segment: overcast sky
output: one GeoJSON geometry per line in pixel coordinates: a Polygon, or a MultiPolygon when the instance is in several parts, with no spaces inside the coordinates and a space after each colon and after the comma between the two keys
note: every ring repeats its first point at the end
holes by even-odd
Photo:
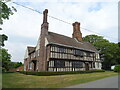
{"type": "MultiPolygon", "coordinates": [[[[74,0],[41,0],[18,0],[11,0],[25,6],[30,7],[43,13],[44,9],[48,9],[48,15],[53,16],[57,18],[61,19],[70,23],[75,23],[73,22],[77,21],[81,23],[81,27],[91,30],[92,32],[82,29],[81,30],[83,37],[87,35],[100,33],[103,37],[103,35],[105,36],[104,38],[110,40],[108,41],[117,43],[118,41],[118,0],[90,0],[89,2],[84,0],[79,0],[79,2],[76,0],[72,1],[74,0]],[[96,33],[92,33],[94,32],[98,32],[96,33]]],[[[18,11],[13,14],[15,15],[10,16],[10,18],[9,20],[5,20],[3,25],[2,26],[3,30],[1,31],[0,32],[4,33],[9,37],[8,41],[5,42],[5,48],[9,50],[9,52],[12,56],[11,60],[16,62],[20,61],[23,62],[25,51],[27,46],[36,46],[38,38],[40,34],[42,21],[43,21],[43,15],[36,12],[30,10],[14,4],[10,2],[7,4],[10,6],[14,6],[17,10],[18,11]]],[[[52,18],[48,17],[49,29],[49,31],[65,35],[71,37],[73,32],[73,28],[72,25],[61,22],[52,18]]]]}

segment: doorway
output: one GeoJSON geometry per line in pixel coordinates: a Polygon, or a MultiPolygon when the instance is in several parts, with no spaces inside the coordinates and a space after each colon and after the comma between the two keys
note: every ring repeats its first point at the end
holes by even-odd
{"type": "Polygon", "coordinates": [[[89,69],[89,63],[85,63],[85,70],[88,71],[89,69]]]}

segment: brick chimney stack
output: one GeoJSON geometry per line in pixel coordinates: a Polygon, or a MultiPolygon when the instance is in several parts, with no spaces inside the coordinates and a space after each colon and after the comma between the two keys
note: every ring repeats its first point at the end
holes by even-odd
{"type": "Polygon", "coordinates": [[[47,20],[48,16],[47,13],[48,15],[48,9],[45,9],[43,12],[43,22],[41,26],[41,29],[42,35],[43,33],[47,35],[48,33],[48,28],[49,24],[47,20]]]}
{"type": "Polygon", "coordinates": [[[82,34],[80,30],[80,23],[78,22],[76,22],[72,24],[73,26],[73,32],[72,37],[77,39],[77,40],[81,42],[82,40],[82,34]]]}
{"type": "Polygon", "coordinates": [[[39,63],[38,71],[46,71],[47,69],[47,64],[46,61],[47,63],[46,58],[47,58],[46,53],[46,49],[45,42],[46,44],[45,39],[48,34],[48,28],[49,24],[47,20],[47,15],[48,17],[47,13],[48,15],[48,11],[46,8],[43,12],[43,22],[41,26],[41,30],[40,41],[40,50],[39,54],[40,52],[39,56],[40,54],[39,59],[40,57],[39,61],[38,65],[39,63]]]}
{"type": "Polygon", "coordinates": [[[48,9],[45,9],[45,11],[43,11],[43,23],[47,23],[47,19],[48,9]]]}

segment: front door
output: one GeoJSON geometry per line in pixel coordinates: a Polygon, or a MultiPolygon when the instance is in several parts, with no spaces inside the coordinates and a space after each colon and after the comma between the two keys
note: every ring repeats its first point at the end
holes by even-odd
{"type": "Polygon", "coordinates": [[[85,70],[89,70],[89,63],[85,63],[85,70]]]}
{"type": "Polygon", "coordinates": [[[35,59],[33,62],[33,71],[36,71],[36,67],[37,63],[35,59]]]}

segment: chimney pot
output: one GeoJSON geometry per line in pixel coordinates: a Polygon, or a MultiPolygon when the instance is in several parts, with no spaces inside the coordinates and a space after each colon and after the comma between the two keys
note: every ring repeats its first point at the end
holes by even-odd
{"type": "Polygon", "coordinates": [[[45,9],[43,12],[43,23],[47,23],[47,19],[48,9],[45,9]]]}
{"type": "Polygon", "coordinates": [[[44,14],[47,13],[48,13],[48,9],[45,9],[43,12],[44,14]]]}

